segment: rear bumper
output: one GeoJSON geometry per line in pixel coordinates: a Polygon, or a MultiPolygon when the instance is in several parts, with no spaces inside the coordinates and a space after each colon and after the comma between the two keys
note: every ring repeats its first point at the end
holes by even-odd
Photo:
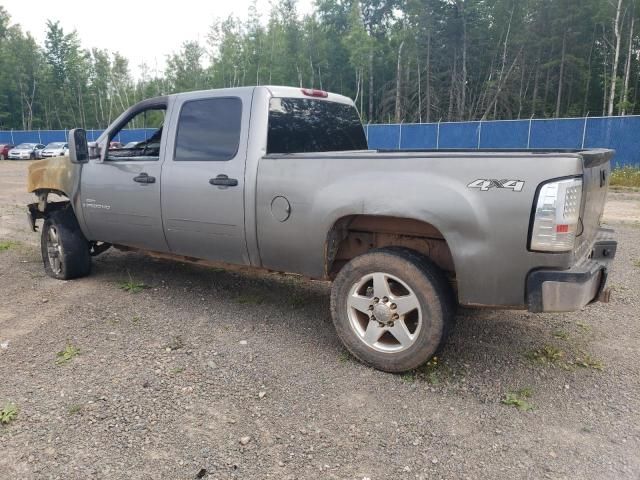
{"type": "Polygon", "coordinates": [[[609,266],[616,254],[617,244],[614,238],[613,230],[605,229],[600,230],[588,256],[568,270],[547,270],[543,269],[530,272],[527,278],[527,300],[529,311],[534,312],[566,312],[580,310],[590,303],[608,298],[606,287],[609,266]]]}

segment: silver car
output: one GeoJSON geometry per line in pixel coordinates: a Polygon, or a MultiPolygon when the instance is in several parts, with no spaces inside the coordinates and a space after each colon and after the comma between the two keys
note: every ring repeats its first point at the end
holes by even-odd
{"type": "Polygon", "coordinates": [[[41,153],[41,158],[47,158],[52,157],[63,156],[68,155],[68,143],[64,142],[50,142],[41,153]]]}
{"type": "Polygon", "coordinates": [[[32,160],[37,158],[41,158],[41,152],[45,149],[45,145],[36,143],[22,143],[11,149],[8,153],[8,160],[32,160]]]}

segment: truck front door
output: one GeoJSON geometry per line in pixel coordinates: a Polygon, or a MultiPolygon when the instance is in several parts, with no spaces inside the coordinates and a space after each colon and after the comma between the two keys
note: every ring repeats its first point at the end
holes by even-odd
{"type": "Polygon", "coordinates": [[[167,142],[168,156],[162,169],[162,214],[166,238],[171,251],[176,254],[238,264],[249,264],[245,238],[244,215],[244,175],[252,91],[248,88],[245,93],[230,95],[221,91],[201,92],[178,97],[171,120],[171,134],[167,142]]]}
{"type": "Polygon", "coordinates": [[[84,165],[82,170],[81,201],[85,221],[93,240],[101,241],[157,251],[168,251],[163,231],[160,204],[160,186],[161,166],[165,153],[166,134],[163,129],[167,100],[163,98],[143,103],[115,126],[101,144],[102,148],[107,149],[103,162],[93,160],[84,165]],[[121,148],[120,136],[126,136],[137,142],[126,149],[121,148]]]}

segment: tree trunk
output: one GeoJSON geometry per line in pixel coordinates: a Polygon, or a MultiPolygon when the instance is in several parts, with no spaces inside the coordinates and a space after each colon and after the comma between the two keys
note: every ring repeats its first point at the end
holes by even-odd
{"type": "Polygon", "coordinates": [[[449,98],[448,115],[447,119],[450,121],[452,120],[453,114],[454,96],[455,80],[457,76],[457,51],[454,51],[454,56],[451,76],[449,98]]]}
{"type": "Polygon", "coordinates": [[[555,118],[559,118],[560,114],[562,96],[563,82],[566,56],[566,29],[563,35],[560,68],[559,72],[558,89],[556,103],[555,118]]]}
{"type": "Polygon", "coordinates": [[[466,104],[466,94],[467,72],[467,28],[466,15],[464,9],[464,0],[457,0],[457,3],[462,20],[463,33],[462,46],[462,75],[460,81],[461,86],[460,89],[460,94],[458,108],[458,116],[460,120],[465,120],[466,104]]]}
{"type": "Polygon", "coordinates": [[[622,8],[622,0],[618,0],[614,25],[615,46],[614,59],[611,73],[609,102],[608,105],[608,115],[612,116],[614,112],[614,108],[616,92],[616,80],[619,60],[621,43],[620,20],[622,8]]]}
{"type": "Polygon", "coordinates": [[[493,99],[488,105],[486,110],[481,118],[482,121],[486,120],[491,110],[491,106],[494,105],[498,98],[501,93],[504,86],[508,80],[522,52],[522,48],[515,57],[511,65],[505,75],[502,82],[500,82],[497,86],[496,92],[493,99]]]}
{"type": "MultiPolygon", "coordinates": [[[[503,45],[502,57],[502,61],[500,73],[498,79],[498,85],[501,85],[506,65],[508,46],[509,39],[512,20],[515,8],[515,4],[511,12],[509,22],[507,28],[503,45]]],[[[493,106],[494,110],[494,120],[497,114],[497,104],[500,96],[496,96],[495,102],[493,106]]]]}
{"type": "Polygon", "coordinates": [[[397,60],[396,83],[395,111],[395,119],[396,123],[400,123],[402,114],[401,107],[401,85],[402,87],[401,77],[402,73],[401,68],[401,61],[402,51],[404,44],[404,39],[400,44],[398,51],[397,60]]]}
{"type": "Polygon", "coordinates": [[[597,26],[594,26],[593,38],[588,58],[588,64],[587,77],[584,96],[582,113],[584,117],[588,115],[588,99],[591,81],[592,71],[592,60],[593,52],[596,41],[596,36],[597,26]]]}
{"type": "Polygon", "coordinates": [[[418,88],[418,119],[419,123],[422,123],[422,96],[421,73],[421,68],[419,56],[417,55],[417,66],[418,88]]]}
{"type": "Polygon", "coordinates": [[[532,97],[531,116],[535,116],[536,112],[538,92],[539,87],[540,61],[540,52],[536,61],[534,80],[534,85],[532,97]]]}
{"type": "Polygon", "coordinates": [[[429,30],[427,41],[427,54],[426,77],[426,122],[429,123],[430,122],[431,102],[431,30],[429,30]]]}
{"type": "Polygon", "coordinates": [[[20,102],[21,109],[22,129],[26,131],[26,123],[24,106],[25,102],[25,98],[24,89],[22,81],[23,80],[19,80],[20,96],[21,101],[20,102]]]}
{"type": "Polygon", "coordinates": [[[640,68],[636,73],[636,79],[634,91],[634,98],[633,102],[634,110],[635,111],[638,104],[638,95],[640,87],[640,68]]]}
{"type": "MultiPolygon", "coordinates": [[[[546,76],[543,101],[542,110],[543,116],[547,117],[548,96],[550,88],[551,74],[551,67],[546,65],[546,76]]],[[[554,46],[553,44],[549,53],[549,60],[554,58],[554,46]]]]}
{"type": "MultiPolygon", "coordinates": [[[[521,75],[519,92],[518,99],[518,111],[517,118],[520,119],[521,117],[523,106],[524,89],[524,85],[526,66],[526,57],[523,56],[521,67],[521,75]]],[[[530,76],[529,79],[530,82],[530,76]]]]}
{"type": "Polygon", "coordinates": [[[369,53],[369,87],[368,110],[368,122],[371,122],[373,118],[374,100],[374,71],[373,66],[374,54],[372,48],[369,53]]]}
{"type": "Polygon", "coordinates": [[[625,115],[628,101],[629,87],[630,74],[631,68],[631,60],[633,53],[633,45],[634,25],[635,21],[634,12],[632,12],[630,27],[629,39],[628,52],[625,66],[622,108],[621,115],[625,115]]]}

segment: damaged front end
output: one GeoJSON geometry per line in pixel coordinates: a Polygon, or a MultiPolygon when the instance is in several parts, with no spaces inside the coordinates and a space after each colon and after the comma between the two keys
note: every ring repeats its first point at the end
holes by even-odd
{"type": "Polygon", "coordinates": [[[71,163],[68,156],[61,156],[34,162],[28,167],[27,187],[27,191],[38,194],[38,192],[43,191],[55,193],[71,198],[74,188],[79,170],[79,165],[71,163]]]}
{"type": "Polygon", "coordinates": [[[28,167],[27,184],[27,191],[36,195],[38,201],[27,205],[27,220],[32,231],[37,231],[36,220],[45,218],[54,211],[66,208],[71,208],[80,173],[80,166],[72,163],[68,156],[60,156],[34,162],[28,167]]]}

